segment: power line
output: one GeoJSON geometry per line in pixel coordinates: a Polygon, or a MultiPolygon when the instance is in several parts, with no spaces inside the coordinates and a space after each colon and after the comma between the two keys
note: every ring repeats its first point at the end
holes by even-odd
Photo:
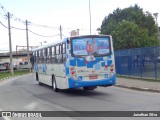
{"type": "MultiPolygon", "coordinates": [[[[38,27],[48,28],[53,29],[59,29],[59,27],[50,26],[46,25],[37,24],[32,22],[28,22],[30,23],[30,25],[38,27]]],[[[19,18],[12,14],[10,14],[10,18],[15,21],[22,22],[20,23],[25,23],[25,20],[23,20],[19,18]]],[[[4,11],[5,15],[3,14],[2,13],[3,17],[6,16],[7,12],[8,13],[6,9],[0,4],[0,8],[4,11]]],[[[78,28],[65,28],[65,27],[62,29],[68,29],[73,30],[78,28]]],[[[82,28],[80,29],[78,30],[90,30],[90,29],[84,28],[82,28]]],[[[93,29],[91,29],[92,30],[96,30],[97,28],[93,29]]]]}
{"type": "Polygon", "coordinates": [[[38,34],[28,29],[28,31],[38,36],[45,37],[54,37],[60,35],[58,34],[51,36],[47,36],[38,34]]]}
{"type": "Polygon", "coordinates": [[[58,29],[60,28],[56,27],[46,25],[42,25],[30,22],[32,23],[30,24],[37,27],[41,27],[54,29],[58,29]]]}
{"type": "Polygon", "coordinates": [[[12,14],[10,15],[12,15],[11,18],[12,20],[17,21],[21,23],[25,23],[25,20],[23,20],[19,18],[12,14]]]}
{"type": "Polygon", "coordinates": [[[0,8],[2,9],[5,14],[7,14],[8,13],[6,9],[0,4],[0,8]]]}
{"type": "MultiPolygon", "coordinates": [[[[43,37],[54,37],[60,35],[58,34],[52,36],[49,36],[41,35],[32,31],[28,29],[28,31],[36,35],[43,37]]],[[[11,28],[17,29],[20,30],[27,30],[25,29],[19,28],[11,26],[11,28]]],[[[0,24],[4,27],[8,29],[8,27],[6,27],[0,20],[0,24]]]]}
{"type": "MultiPolygon", "coordinates": [[[[11,26],[10,28],[12,28],[20,30],[27,30],[25,29],[14,27],[11,26]]],[[[8,29],[7,25],[6,27],[0,20],[0,24],[3,26],[8,29]]]]}
{"type": "Polygon", "coordinates": [[[8,27],[6,27],[0,20],[0,24],[6,28],[8,29],[8,27]]]}
{"type": "Polygon", "coordinates": [[[20,30],[27,30],[25,29],[14,27],[11,26],[11,28],[17,29],[20,30]]]}

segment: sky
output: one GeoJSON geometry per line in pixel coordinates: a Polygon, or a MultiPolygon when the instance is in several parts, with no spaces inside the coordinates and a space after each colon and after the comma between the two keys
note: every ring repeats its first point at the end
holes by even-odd
{"type": "MultiPolygon", "coordinates": [[[[11,16],[11,20],[10,23],[12,27],[24,29],[26,27],[24,22],[27,20],[29,22],[28,25],[29,32],[28,33],[29,42],[29,46],[38,46],[42,45],[56,41],[60,39],[59,32],[60,34],[60,24],[62,27],[62,31],[63,37],[69,37],[72,30],[80,29],[80,35],[85,35],[90,34],[90,28],[89,5],[89,0],[0,0],[0,5],[5,8],[0,8],[0,22],[8,28],[8,21],[4,15],[8,13],[5,12],[10,12],[11,16]],[[49,37],[44,37],[38,35],[48,36],[49,37]],[[39,35],[32,34],[33,32],[39,35]]],[[[104,18],[114,11],[114,10],[118,8],[123,9],[132,6],[136,4],[142,8],[144,12],[148,11],[153,14],[154,13],[160,13],[160,8],[157,0],[145,0],[147,1],[141,0],[90,0],[91,20],[91,34],[98,34],[96,29],[100,27],[104,18]]],[[[16,51],[16,45],[21,46],[26,46],[26,31],[12,28],[11,31],[12,51],[16,51]]],[[[8,29],[0,24],[0,53],[3,52],[9,51],[9,42],[8,29]]],[[[159,26],[160,24],[160,16],[157,19],[159,26]]],[[[18,47],[18,49],[23,49],[23,47],[18,47]]]]}

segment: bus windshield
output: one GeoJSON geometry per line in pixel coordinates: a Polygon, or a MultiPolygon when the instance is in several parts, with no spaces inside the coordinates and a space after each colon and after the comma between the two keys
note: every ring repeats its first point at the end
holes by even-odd
{"type": "Polygon", "coordinates": [[[83,38],[73,38],[72,41],[72,55],[75,56],[80,56],[78,57],[92,55],[96,57],[97,56],[102,56],[109,55],[111,51],[110,42],[110,37],[94,37],[90,38],[87,37],[83,38]]]}

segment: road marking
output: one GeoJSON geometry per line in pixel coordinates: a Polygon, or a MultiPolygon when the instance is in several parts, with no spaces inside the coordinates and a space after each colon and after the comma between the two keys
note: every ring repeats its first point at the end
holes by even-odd
{"type": "Polygon", "coordinates": [[[33,110],[37,107],[35,106],[38,106],[38,102],[34,102],[30,103],[24,107],[25,109],[29,110],[33,110]]]}
{"type": "MultiPolygon", "coordinates": [[[[8,117],[3,117],[2,115],[2,119],[3,118],[6,120],[12,120],[8,117]]],[[[4,111],[1,109],[0,107],[0,111],[4,111]]]]}

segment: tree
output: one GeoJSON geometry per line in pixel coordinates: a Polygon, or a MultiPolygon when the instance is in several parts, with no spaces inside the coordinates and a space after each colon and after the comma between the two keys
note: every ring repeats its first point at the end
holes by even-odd
{"type": "Polygon", "coordinates": [[[116,8],[118,9],[114,10],[112,14],[110,14],[106,17],[104,19],[101,26],[100,31],[101,34],[109,34],[113,36],[114,49],[123,49],[141,47],[158,45],[157,34],[157,27],[155,24],[155,22],[153,16],[148,11],[144,13],[142,9],[137,5],[136,4],[133,8],[132,6],[121,10],[122,9],[116,8]]]}

